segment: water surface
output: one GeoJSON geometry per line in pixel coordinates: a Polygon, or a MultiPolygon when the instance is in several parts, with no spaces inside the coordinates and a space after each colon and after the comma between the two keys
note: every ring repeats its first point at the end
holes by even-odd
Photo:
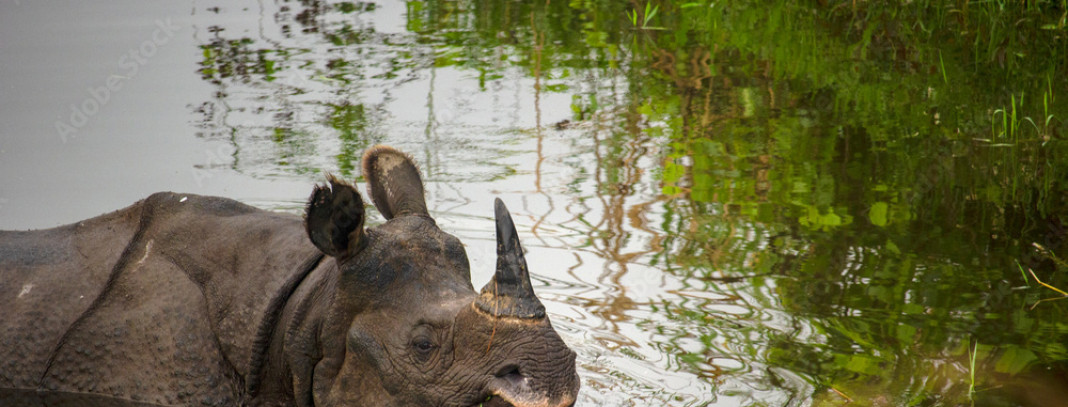
{"type": "Polygon", "coordinates": [[[51,3],[6,1],[0,12],[0,228],[45,228],[112,211],[161,189],[227,196],[268,209],[297,213],[325,170],[360,182],[358,157],[372,144],[386,143],[412,153],[424,171],[431,213],[467,245],[476,287],[489,279],[494,259],[491,201],[499,196],[510,206],[528,254],[537,290],[564,339],[576,350],[583,384],[579,405],[638,406],[772,405],[1055,405],[1064,398],[1068,337],[1067,301],[1037,301],[1060,296],[1033,278],[1068,289],[1065,211],[1066,56],[1065,5],[1038,3],[1021,8],[940,4],[819,6],[794,2],[656,3],[657,12],[636,3],[586,1],[533,3],[484,1],[183,3],[51,3]]]}

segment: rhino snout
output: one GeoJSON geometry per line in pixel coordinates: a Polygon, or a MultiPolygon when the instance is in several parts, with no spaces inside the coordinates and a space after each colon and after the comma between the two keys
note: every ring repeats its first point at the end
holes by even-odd
{"type": "MultiPolygon", "coordinates": [[[[484,406],[544,407],[568,407],[574,405],[579,387],[579,380],[573,369],[566,370],[549,375],[539,372],[535,375],[528,375],[520,365],[514,364],[508,364],[501,368],[489,381],[487,385],[488,393],[493,396],[484,406]]],[[[573,351],[569,350],[568,358],[573,366],[576,355],[573,351]]]]}

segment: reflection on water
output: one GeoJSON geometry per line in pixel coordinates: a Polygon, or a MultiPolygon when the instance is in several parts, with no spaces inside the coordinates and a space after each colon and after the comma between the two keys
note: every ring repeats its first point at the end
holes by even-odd
{"type": "MultiPolygon", "coordinates": [[[[762,18],[780,26],[708,41],[723,32],[675,13],[675,39],[654,31],[631,32],[596,18],[626,13],[627,5],[524,5],[512,3],[407,2],[404,9],[369,3],[261,3],[257,18],[244,18],[248,11],[213,8],[198,36],[203,53],[199,75],[217,88],[215,96],[197,106],[204,137],[230,139],[233,170],[264,177],[314,173],[328,167],[352,177],[360,150],[383,140],[417,152],[442,218],[466,239],[486,239],[485,230],[464,225],[486,216],[481,204],[494,194],[522,202],[516,214],[534,241],[530,245],[543,293],[562,330],[578,348],[585,381],[584,403],[604,405],[794,404],[813,399],[828,403],[856,398],[894,403],[968,399],[968,349],[978,352],[981,396],[1014,398],[1008,377],[1038,368],[1063,368],[1065,325],[1054,322],[1063,304],[1027,310],[1041,292],[1007,269],[1027,252],[1028,239],[1059,250],[1064,236],[1058,213],[1051,213],[1060,167],[1050,157],[1064,145],[1050,141],[1060,122],[1048,121],[1027,136],[1048,144],[1017,143],[1007,159],[988,138],[1020,137],[1011,124],[990,136],[972,115],[985,105],[944,110],[962,100],[985,102],[1001,97],[997,92],[952,92],[930,74],[929,50],[912,45],[908,36],[870,22],[869,52],[850,73],[819,65],[812,57],[841,58],[856,33],[825,36],[800,22],[780,20],[787,11],[734,10],[730,22],[740,27],[762,18]],[[753,41],[788,42],[787,33],[800,36],[799,46],[768,56],[753,41]],[[902,75],[905,88],[894,90],[893,80],[879,75],[902,75]],[[926,135],[947,129],[966,136],[926,135]],[[899,44],[906,54],[882,55],[899,44]]],[[[1017,266],[1060,272],[1052,253],[1017,266]]],[[[965,59],[969,54],[939,51],[943,78],[945,57],[965,59]]],[[[1012,92],[1042,88],[1020,79],[1012,92]]],[[[697,17],[721,18],[697,7],[697,17]]]]}
{"type": "MultiPolygon", "coordinates": [[[[853,400],[882,404],[962,403],[970,399],[1004,404],[1021,396],[1021,377],[1047,377],[1047,370],[1063,371],[1068,327],[1062,321],[1065,302],[1027,308],[1046,292],[1016,271],[1032,267],[1064,286],[1063,214],[1062,117],[1047,116],[1063,77],[1050,75],[1059,65],[981,62],[990,50],[935,48],[915,40],[917,33],[884,20],[892,10],[870,6],[850,22],[843,11],[792,20],[798,6],[789,2],[718,9],[695,4],[665,5],[660,22],[670,30],[642,30],[626,25],[627,3],[409,2],[403,10],[370,3],[263,4],[254,35],[238,35],[227,24],[202,30],[201,75],[220,89],[214,99],[202,103],[204,136],[232,139],[235,170],[262,176],[335,168],[351,176],[359,150],[382,140],[418,153],[441,218],[468,241],[487,240],[484,205],[493,194],[515,202],[543,295],[562,332],[579,351],[584,380],[583,404],[597,405],[838,405],[853,400]],[[994,77],[1010,76],[1011,119],[995,122],[1007,92],[985,83],[969,69],[994,77]],[[1037,255],[1029,245],[1035,241],[1050,250],[1037,255]],[[947,86],[949,75],[971,87],[947,86]],[[1051,117],[1039,127],[1032,117],[1051,117]]],[[[950,22],[925,34],[947,41],[964,39],[950,22]]],[[[488,254],[474,253],[475,270],[488,269],[488,254]]],[[[1034,381],[1027,391],[1056,389],[1056,384],[1034,381]]],[[[985,13],[991,25],[1010,17],[985,13]]],[[[931,15],[905,16],[933,24],[931,15]]],[[[1041,47],[1018,52],[1042,54],[1041,47]]]]}
{"type": "MultiPolygon", "coordinates": [[[[199,138],[223,144],[197,170],[266,180],[315,182],[323,168],[353,178],[363,149],[384,142],[413,153],[426,175],[429,201],[441,226],[467,242],[475,282],[488,280],[493,265],[491,199],[500,195],[513,209],[540,294],[560,333],[577,350],[583,385],[579,405],[642,406],[677,405],[1054,405],[1065,398],[1068,347],[1067,301],[1036,302],[1059,294],[1040,285],[1029,273],[1060,289],[1068,288],[1066,230],[1066,35],[1063,5],[1040,3],[1006,11],[982,5],[821,5],[783,0],[729,4],[692,2],[658,3],[657,14],[628,2],[584,1],[531,3],[487,1],[327,2],[259,2],[246,8],[212,3],[192,7],[195,70],[178,74],[196,76],[212,89],[203,99],[186,101],[199,138]]],[[[274,209],[299,212],[304,195],[287,201],[253,202],[274,209]]]]}

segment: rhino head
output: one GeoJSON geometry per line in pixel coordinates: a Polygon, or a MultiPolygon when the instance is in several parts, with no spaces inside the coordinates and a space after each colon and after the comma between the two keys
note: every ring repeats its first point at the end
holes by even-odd
{"type": "Polygon", "coordinates": [[[296,321],[287,331],[284,349],[297,404],[311,406],[476,406],[552,407],[573,405],[579,388],[574,352],[567,347],[553,328],[531,286],[528,270],[513,222],[502,201],[495,201],[498,258],[495,275],[479,294],[473,290],[466,253],[459,239],[440,230],[427,212],[422,182],[416,167],[408,156],[389,147],[377,146],[363,156],[363,169],[372,201],[388,222],[365,229],[364,203],[359,193],[350,185],[328,176],[328,185],[315,187],[306,211],[306,230],[313,244],[330,257],[317,287],[308,291],[301,307],[289,312],[296,321]]]}

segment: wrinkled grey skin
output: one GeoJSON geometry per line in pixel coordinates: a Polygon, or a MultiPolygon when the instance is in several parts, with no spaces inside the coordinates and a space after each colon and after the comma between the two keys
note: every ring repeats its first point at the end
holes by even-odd
{"type": "Polygon", "coordinates": [[[351,186],[331,178],[313,193],[303,222],[299,217],[262,211],[227,199],[159,192],[125,209],[71,225],[42,231],[0,232],[0,406],[134,405],[263,406],[572,406],[579,387],[574,355],[553,329],[532,291],[511,219],[498,201],[498,232],[511,233],[499,240],[498,272],[479,297],[471,286],[467,255],[458,239],[440,230],[427,213],[418,172],[408,156],[382,145],[366,152],[363,165],[371,198],[388,222],[365,229],[363,200],[351,186]],[[511,310],[541,309],[540,316],[511,310]]]}

